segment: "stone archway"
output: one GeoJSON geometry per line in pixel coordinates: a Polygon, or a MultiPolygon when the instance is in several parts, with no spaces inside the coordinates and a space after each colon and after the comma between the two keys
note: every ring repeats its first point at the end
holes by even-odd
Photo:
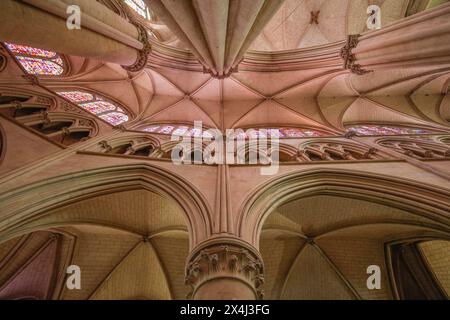
{"type": "Polygon", "coordinates": [[[450,239],[450,232],[448,192],[424,185],[420,186],[409,181],[402,181],[388,177],[373,176],[356,172],[345,172],[338,170],[314,171],[287,175],[263,186],[247,200],[240,227],[241,237],[258,247],[265,265],[265,292],[268,299],[386,299],[399,298],[394,294],[392,273],[389,267],[390,261],[386,253],[389,243],[395,240],[420,239],[414,243],[420,244],[427,239],[450,239]],[[369,290],[367,286],[367,267],[377,264],[381,270],[381,290],[369,290]]]}

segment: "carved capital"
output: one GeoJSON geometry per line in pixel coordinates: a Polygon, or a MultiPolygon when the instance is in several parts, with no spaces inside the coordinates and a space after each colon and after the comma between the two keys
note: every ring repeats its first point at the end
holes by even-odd
{"type": "Polygon", "coordinates": [[[139,37],[138,39],[143,45],[143,49],[138,52],[138,57],[136,61],[133,65],[129,66],[121,66],[126,70],[132,72],[138,72],[142,70],[146,67],[148,61],[148,57],[151,52],[151,44],[150,44],[148,35],[147,31],[143,26],[138,23],[132,21],[132,22],[136,27],[137,28],[139,33],[139,37]]]}
{"type": "Polygon", "coordinates": [[[355,47],[356,48],[359,42],[359,35],[349,35],[347,39],[347,42],[345,46],[341,49],[340,56],[344,61],[344,68],[349,70],[353,73],[359,75],[360,75],[366,74],[371,72],[373,71],[363,69],[362,65],[356,64],[356,58],[352,51],[355,47]]]}
{"type": "Polygon", "coordinates": [[[254,248],[242,241],[235,239],[215,239],[204,244],[197,248],[190,256],[186,271],[185,284],[191,287],[192,291],[188,294],[187,298],[190,299],[194,297],[196,292],[201,286],[207,282],[219,279],[232,279],[241,281],[253,290],[257,299],[262,299],[264,296],[263,286],[264,282],[264,269],[262,260],[259,254],[254,248]]]}
{"type": "Polygon", "coordinates": [[[80,108],[71,104],[65,102],[63,103],[62,104],[62,109],[67,112],[79,113],[83,113],[82,112],[80,108]]]}
{"type": "Polygon", "coordinates": [[[364,154],[364,158],[367,159],[368,159],[377,154],[378,150],[375,148],[371,148],[364,154]]]}
{"type": "Polygon", "coordinates": [[[204,66],[203,67],[203,73],[206,74],[210,74],[213,78],[218,79],[224,79],[228,78],[234,73],[238,73],[239,71],[239,64],[238,64],[234,67],[232,67],[229,71],[229,72],[223,74],[219,74],[204,66]]]}
{"type": "Polygon", "coordinates": [[[112,151],[112,148],[107,141],[103,141],[99,142],[99,144],[105,151],[107,153],[112,151]]]}

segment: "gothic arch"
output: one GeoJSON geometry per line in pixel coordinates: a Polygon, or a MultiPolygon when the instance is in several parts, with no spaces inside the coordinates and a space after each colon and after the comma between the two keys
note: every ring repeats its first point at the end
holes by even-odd
{"type": "Polygon", "coordinates": [[[112,139],[106,141],[102,141],[97,145],[89,149],[89,151],[96,152],[100,152],[109,154],[138,156],[152,156],[160,147],[160,143],[158,139],[148,134],[130,134],[128,135],[123,135],[118,138],[112,139]],[[139,152],[147,150],[148,152],[144,155],[144,152],[139,152]]]}
{"type": "Polygon", "coordinates": [[[265,286],[266,296],[270,299],[389,299],[394,297],[392,289],[388,289],[392,280],[388,273],[388,263],[385,251],[389,242],[395,240],[402,241],[406,238],[450,240],[450,208],[448,204],[449,191],[401,179],[353,171],[326,169],[301,173],[287,174],[261,186],[247,200],[241,208],[238,225],[239,236],[260,250],[265,266],[266,282],[265,286]],[[366,281],[362,279],[367,267],[374,264],[381,267],[383,289],[376,294],[366,288],[366,281]],[[354,266],[351,272],[347,267],[350,260],[354,266]]]}
{"type": "Polygon", "coordinates": [[[13,110],[18,110],[15,112],[12,112],[8,115],[14,118],[21,116],[20,111],[25,109],[25,114],[30,114],[37,113],[40,111],[46,111],[48,112],[56,110],[56,100],[50,95],[40,92],[19,88],[13,88],[1,86],[0,89],[0,111],[4,112],[8,109],[13,110]],[[19,111],[19,114],[16,113],[19,111]]]}
{"type": "Polygon", "coordinates": [[[50,139],[67,146],[71,145],[75,143],[89,139],[97,135],[99,131],[98,124],[94,119],[80,115],[58,112],[50,112],[44,111],[36,114],[21,117],[17,119],[21,124],[31,128],[50,139]]]}
{"type": "MultiPolygon", "coordinates": [[[[206,200],[198,190],[183,178],[160,168],[145,164],[138,164],[103,168],[66,175],[49,179],[1,195],[2,215],[0,222],[0,229],[4,231],[0,240],[3,241],[19,235],[48,227],[56,227],[57,225],[40,224],[39,219],[44,218],[53,210],[103,195],[130,190],[147,190],[169,200],[180,209],[185,217],[187,227],[190,237],[190,244],[191,248],[203,240],[211,234],[212,227],[211,222],[211,210],[206,200]],[[9,206],[11,202],[24,204],[13,208],[9,206]],[[26,222],[38,221],[31,227],[26,222]],[[24,200],[18,202],[18,198],[24,200]]],[[[106,223],[105,226],[114,227],[106,223]]],[[[88,218],[85,222],[90,223],[88,218]]],[[[71,223],[71,220],[64,223],[71,223]]]]}
{"type": "Polygon", "coordinates": [[[283,175],[259,186],[252,194],[248,195],[240,209],[237,222],[238,235],[257,247],[263,224],[274,210],[282,205],[292,201],[318,195],[331,195],[351,199],[355,199],[367,202],[404,210],[413,216],[429,219],[430,227],[442,231],[449,232],[450,220],[450,208],[448,204],[449,191],[429,185],[408,180],[356,171],[351,171],[335,169],[315,169],[304,172],[283,175]]]}
{"type": "Polygon", "coordinates": [[[358,143],[339,140],[327,139],[314,139],[300,144],[298,148],[299,150],[299,158],[303,161],[307,161],[326,160],[330,161],[349,160],[373,160],[386,158],[379,155],[378,151],[372,148],[369,148],[358,143]]]}
{"type": "Polygon", "coordinates": [[[445,143],[441,143],[431,140],[416,138],[383,138],[376,141],[379,145],[392,149],[392,150],[406,155],[413,158],[422,159],[445,159],[450,157],[450,149],[445,143]]]}

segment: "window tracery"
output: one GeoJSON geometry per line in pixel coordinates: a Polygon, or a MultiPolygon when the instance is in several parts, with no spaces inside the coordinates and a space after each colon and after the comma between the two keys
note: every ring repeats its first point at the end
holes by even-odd
{"type": "Polygon", "coordinates": [[[0,93],[0,113],[13,118],[18,118],[38,113],[44,111],[49,111],[54,105],[54,100],[48,97],[38,95],[30,94],[12,93],[8,91],[3,91],[3,89],[0,93]]]}
{"type": "Polygon", "coordinates": [[[386,147],[395,151],[413,158],[420,159],[441,159],[450,157],[450,149],[447,145],[428,141],[420,141],[416,139],[410,139],[396,140],[390,139],[388,140],[383,140],[379,142],[380,145],[386,147]]]}
{"type": "Polygon", "coordinates": [[[68,100],[100,118],[114,126],[117,126],[126,122],[129,120],[129,117],[124,109],[119,106],[118,105],[102,96],[84,91],[78,90],[73,90],[71,91],[61,91],[57,92],[60,96],[68,100]]]}
{"type": "Polygon", "coordinates": [[[376,149],[371,149],[356,145],[350,144],[345,144],[338,142],[312,142],[314,143],[309,143],[301,147],[298,154],[299,161],[311,162],[318,161],[332,161],[355,160],[373,160],[382,159],[382,157],[378,154],[376,149]]]}
{"type": "Polygon", "coordinates": [[[413,135],[432,134],[433,132],[429,130],[420,128],[405,127],[389,125],[361,124],[363,125],[354,125],[346,126],[347,132],[354,132],[358,135],[363,136],[386,135],[413,135]]]}
{"type": "Polygon", "coordinates": [[[82,118],[75,116],[53,112],[43,111],[37,114],[34,114],[17,118],[19,122],[44,135],[49,139],[64,145],[69,146],[79,142],[85,141],[93,136],[96,132],[96,127],[94,122],[88,119],[82,118]]]}
{"type": "Polygon", "coordinates": [[[23,68],[28,74],[46,76],[59,76],[63,74],[65,70],[65,65],[61,56],[55,52],[23,45],[9,43],[5,43],[8,50],[12,53],[23,68]]]}

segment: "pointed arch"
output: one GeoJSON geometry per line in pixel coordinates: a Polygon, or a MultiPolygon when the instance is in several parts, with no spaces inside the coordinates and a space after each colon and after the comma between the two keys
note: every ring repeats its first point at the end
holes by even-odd
{"type": "Polygon", "coordinates": [[[449,190],[408,180],[350,170],[330,169],[313,169],[303,172],[283,175],[261,185],[248,195],[240,208],[236,228],[241,236],[252,244],[257,246],[263,224],[270,214],[278,207],[292,200],[315,195],[334,195],[345,198],[358,199],[408,211],[412,215],[426,218],[433,222],[433,226],[442,231],[450,232],[450,207],[448,201],[450,194],[449,190]]]}
{"type": "Polygon", "coordinates": [[[0,230],[3,230],[0,241],[14,236],[25,231],[23,225],[26,220],[31,218],[36,219],[44,216],[50,210],[107,193],[112,193],[127,190],[149,190],[175,203],[181,210],[184,215],[190,236],[191,247],[200,242],[210,235],[212,230],[211,209],[203,194],[194,186],[183,178],[158,167],[147,164],[137,164],[109,167],[70,174],[34,183],[22,188],[2,194],[0,198],[2,216],[0,218],[0,230]],[[16,206],[9,206],[10,202],[14,202],[16,206]],[[24,201],[16,201],[20,198],[24,201]]]}

